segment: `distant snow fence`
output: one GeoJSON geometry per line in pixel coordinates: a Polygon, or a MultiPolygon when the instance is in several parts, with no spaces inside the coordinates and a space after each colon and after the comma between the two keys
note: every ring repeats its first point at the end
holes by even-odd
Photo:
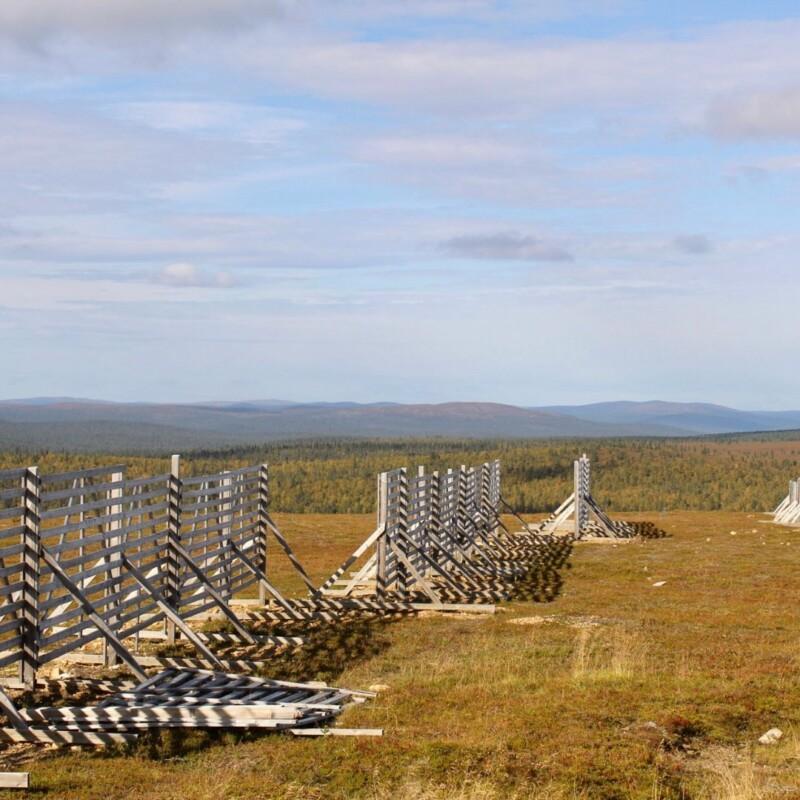
{"type": "Polygon", "coordinates": [[[514,512],[501,496],[499,461],[429,473],[420,467],[411,477],[403,467],[378,475],[377,528],[322,586],[315,585],[269,512],[269,468],[264,464],[198,476],[182,477],[180,456],[175,455],[166,474],[128,479],[124,464],[43,475],[37,467],[0,471],[0,685],[12,690],[66,689],[90,683],[94,692],[117,692],[95,707],[19,709],[8,694],[0,689],[0,706],[11,725],[0,729],[0,741],[101,745],[130,741],[144,729],[170,727],[254,727],[287,730],[296,735],[380,733],[370,729],[343,730],[325,727],[347,703],[364,701],[370,693],[240,677],[268,665],[263,659],[303,646],[303,627],[338,623],[354,617],[411,614],[424,610],[492,613],[496,601],[514,596],[515,588],[533,569],[548,537],[523,524],[523,531],[510,532],[500,513],[514,512]],[[267,543],[271,536],[309,591],[306,599],[287,599],[267,577],[267,543]],[[128,670],[137,682],[95,678],[45,679],[43,669],[57,660],[128,670]],[[212,616],[224,622],[225,631],[204,632],[195,624],[212,616]],[[300,635],[261,635],[277,622],[300,635]],[[164,646],[190,647],[190,657],[164,654],[164,646]],[[141,653],[148,641],[163,647],[151,655],[141,653]],[[257,588],[258,599],[236,597],[257,588]],[[233,604],[250,608],[244,615],[233,604]]]}
{"type": "Polygon", "coordinates": [[[778,506],[773,513],[773,521],[778,524],[793,526],[800,525],[800,479],[795,479],[790,481],[788,494],[778,506]]]}
{"type": "Polygon", "coordinates": [[[641,534],[641,530],[635,525],[625,522],[612,520],[594,499],[591,492],[591,464],[588,455],[584,454],[573,463],[574,490],[557,509],[543,522],[536,527],[536,532],[544,534],[553,534],[561,532],[571,533],[576,540],[592,537],[629,538],[641,534]]]}

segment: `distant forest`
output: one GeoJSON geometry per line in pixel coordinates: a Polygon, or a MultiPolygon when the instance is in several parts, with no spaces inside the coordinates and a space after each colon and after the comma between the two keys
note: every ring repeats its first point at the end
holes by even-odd
{"type": "MultiPolygon", "coordinates": [[[[771,510],[787,492],[789,479],[800,475],[800,431],[777,434],[739,435],[693,439],[640,439],[533,441],[417,440],[400,441],[330,440],[278,443],[221,450],[197,450],[182,457],[185,474],[198,474],[257,463],[270,463],[272,506],[274,511],[332,513],[361,513],[375,510],[375,474],[382,470],[406,465],[412,471],[420,463],[432,470],[498,458],[502,461],[503,494],[514,507],[523,512],[550,512],[571,490],[571,462],[583,451],[591,456],[593,468],[593,495],[611,511],[713,510],[754,511],[771,510]]],[[[0,469],[38,463],[43,472],[61,471],[124,462],[131,477],[168,471],[168,457],[80,454],[50,452],[8,451],[0,453],[0,469]]]]}

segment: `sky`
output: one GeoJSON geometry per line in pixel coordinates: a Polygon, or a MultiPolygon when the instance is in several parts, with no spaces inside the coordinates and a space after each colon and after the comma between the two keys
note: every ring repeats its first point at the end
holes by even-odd
{"type": "Polygon", "coordinates": [[[480,400],[535,405],[621,399],[703,400],[759,409],[800,408],[800,273],[800,9],[796,2],[584,0],[199,0],[188,3],[134,0],[4,0],[0,4],[0,397],[65,395],[120,400],[286,399],[421,402],[480,400]]]}

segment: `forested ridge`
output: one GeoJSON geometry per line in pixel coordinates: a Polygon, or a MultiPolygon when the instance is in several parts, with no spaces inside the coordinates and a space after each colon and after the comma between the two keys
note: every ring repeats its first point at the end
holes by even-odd
{"type": "MultiPolygon", "coordinates": [[[[772,509],[787,492],[789,479],[800,474],[800,432],[778,434],[666,440],[660,439],[619,439],[578,441],[372,440],[325,440],[279,443],[222,450],[198,450],[183,456],[184,474],[198,474],[257,463],[270,463],[272,509],[279,511],[330,513],[371,512],[375,505],[375,473],[402,465],[414,470],[421,463],[431,470],[501,458],[504,496],[518,510],[528,512],[551,511],[571,490],[571,461],[583,451],[593,459],[593,495],[611,511],[704,510],[756,511],[772,509]]],[[[0,452],[0,469],[38,463],[43,472],[63,471],[107,464],[127,463],[130,477],[167,472],[168,457],[17,451],[0,452]]]]}

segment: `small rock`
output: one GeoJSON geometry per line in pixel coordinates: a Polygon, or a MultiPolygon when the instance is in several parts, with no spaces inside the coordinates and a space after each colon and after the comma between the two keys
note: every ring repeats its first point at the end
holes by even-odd
{"type": "Polygon", "coordinates": [[[730,531],[730,535],[733,536],[737,535],[737,532],[735,531],[730,531]]]}
{"type": "Polygon", "coordinates": [[[764,745],[771,745],[776,743],[783,737],[783,732],[778,728],[772,728],[760,737],[758,741],[764,745]]]}
{"type": "Polygon", "coordinates": [[[653,582],[652,586],[658,588],[656,587],[661,587],[665,585],[666,583],[666,581],[659,581],[654,583],[653,582]]]}
{"type": "Polygon", "coordinates": [[[711,542],[711,538],[709,537],[707,537],[706,540],[706,542],[711,542]]]}
{"type": "Polygon", "coordinates": [[[368,687],[368,691],[373,692],[381,692],[389,690],[390,686],[383,684],[375,684],[368,687]]]}

